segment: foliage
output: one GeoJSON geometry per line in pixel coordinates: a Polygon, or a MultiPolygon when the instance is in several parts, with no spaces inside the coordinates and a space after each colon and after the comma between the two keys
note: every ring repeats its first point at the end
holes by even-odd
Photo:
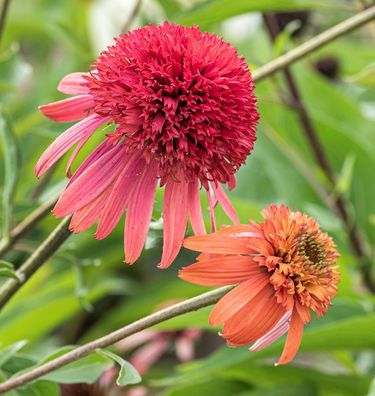
{"type": "MultiPolygon", "coordinates": [[[[142,378],[142,383],[158,394],[168,396],[182,396],[194,393],[207,395],[268,396],[310,395],[329,396],[374,394],[375,354],[375,328],[374,298],[362,284],[362,261],[353,253],[346,229],[329,204],[341,193],[349,203],[350,214],[358,227],[367,250],[372,254],[375,244],[374,124],[375,110],[373,47],[375,38],[367,27],[336,41],[291,67],[310,117],[337,176],[337,185],[332,187],[316,163],[295,110],[288,99],[288,90],[280,73],[257,84],[256,89],[261,117],[255,150],[239,173],[237,189],[230,195],[243,223],[249,218],[259,218],[259,212],[268,202],[283,203],[314,216],[334,238],[339,247],[342,278],[338,295],[326,317],[307,326],[299,356],[294,363],[286,367],[272,367],[276,357],[281,351],[283,340],[264,351],[254,354],[245,349],[229,349],[207,324],[207,309],[176,318],[160,325],[158,329],[171,332],[191,326],[205,329],[205,337],[197,342],[197,360],[181,365],[169,353],[142,378]],[[341,69],[336,80],[330,80],[315,70],[315,61],[328,55],[337,58],[341,69]],[[322,188],[329,191],[325,200],[320,192],[322,188]]],[[[103,242],[92,238],[93,230],[71,237],[34,277],[17,294],[0,314],[0,378],[5,379],[68,349],[67,345],[78,344],[103,335],[154,311],[164,303],[196,295],[208,289],[184,283],[176,277],[177,269],[194,261],[194,255],[184,250],[167,272],[155,269],[160,257],[161,233],[160,228],[161,200],[158,194],[157,211],[146,249],[138,263],[131,267],[123,265],[122,226],[103,242]]],[[[121,6],[123,15],[111,11],[117,1],[72,0],[60,1],[38,0],[12,0],[0,50],[0,87],[1,109],[6,121],[0,120],[12,141],[11,152],[6,144],[0,153],[0,192],[5,195],[6,209],[1,212],[1,223],[6,225],[10,218],[14,226],[35,208],[62,188],[66,182],[64,174],[65,161],[61,161],[47,181],[34,179],[33,167],[43,150],[66,126],[45,120],[38,112],[37,106],[63,97],[55,89],[60,79],[69,72],[86,70],[95,57],[104,37],[119,33],[130,12],[130,5],[121,6]],[[18,181],[15,196],[12,184],[16,176],[18,181]],[[13,164],[13,174],[8,174],[9,164],[13,164]],[[17,166],[17,150],[22,158],[17,166]]],[[[203,29],[220,34],[233,43],[254,69],[271,60],[275,55],[311,37],[357,11],[357,2],[328,0],[239,1],[211,0],[206,1],[152,0],[145,2],[132,26],[159,22],[167,17],[171,21],[200,25],[203,29]],[[311,9],[311,19],[302,36],[292,38],[292,29],[272,46],[259,13],[265,11],[311,9]]],[[[118,385],[135,384],[139,378],[128,363],[119,356],[99,351],[8,395],[59,395],[58,383],[95,382],[103,372],[117,362],[121,367],[118,385]]],[[[22,237],[0,263],[0,282],[16,276],[12,264],[17,268],[58,223],[54,216],[48,214],[33,230],[22,237]]],[[[227,223],[224,213],[218,211],[219,223],[227,223]]],[[[80,153],[77,163],[89,152],[90,145],[80,153]]]]}

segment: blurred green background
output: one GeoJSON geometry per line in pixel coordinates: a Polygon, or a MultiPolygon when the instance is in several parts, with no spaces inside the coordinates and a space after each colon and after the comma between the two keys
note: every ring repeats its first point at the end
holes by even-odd
{"type": "MultiPolygon", "coordinates": [[[[243,222],[250,218],[259,218],[261,209],[268,203],[283,203],[315,217],[334,238],[339,248],[342,279],[334,305],[325,317],[306,326],[300,353],[290,366],[274,368],[273,364],[282,350],[283,340],[260,353],[252,354],[245,348],[229,349],[207,323],[209,308],[165,322],[159,329],[178,331],[190,326],[204,328],[204,334],[196,343],[197,360],[181,365],[174,354],[173,345],[142,379],[149,395],[182,396],[188,395],[293,396],[375,395],[375,331],[374,296],[366,289],[372,272],[363,270],[372,264],[375,242],[375,127],[375,81],[374,30],[367,26],[328,45],[290,68],[310,117],[337,178],[333,186],[315,160],[282,73],[278,73],[256,84],[261,120],[254,152],[238,173],[238,188],[229,194],[243,222]],[[339,195],[345,200],[350,219],[359,231],[365,257],[359,257],[353,251],[346,227],[331,207],[339,195]]],[[[136,16],[132,15],[136,0],[11,0],[0,49],[0,86],[2,127],[14,133],[17,142],[0,146],[0,191],[6,195],[10,177],[17,180],[16,195],[2,212],[2,224],[9,216],[14,226],[34,209],[62,189],[66,182],[64,174],[66,159],[62,160],[46,180],[36,181],[32,169],[43,151],[67,126],[43,119],[36,106],[64,97],[55,90],[58,83],[66,73],[85,70],[121,30],[164,21],[199,25],[202,29],[220,34],[238,48],[253,70],[309,38],[358,12],[366,6],[366,2],[337,0],[314,1],[300,0],[212,0],[207,2],[183,0],[143,0],[136,16]],[[271,42],[262,17],[264,11],[304,11],[271,42]],[[13,173],[6,176],[4,160],[10,157],[13,173]],[[20,154],[18,165],[11,149],[17,146],[20,154]]],[[[0,314],[0,377],[4,378],[41,360],[60,347],[89,341],[151,312],[161,304],[199,294],[208,289],[187,284],[176,277],[178,269],[194,261],[194,255],[183,250],[169,270],[156,270],[161,251],[161,212],[162,194],[160,190],[146,249],[135,266],[123,265],[123,224],[119,225],[110,237],[102,241],[93,239],[93,230],[72,236],[15,297],[0,314]]],[[[8,396],[23,395],[57,396],[61,393],[55,382],[95,382],[111,362],[99,355],[77,364],[76,368],[19,390],[9,392],[8,396]]],[[[22,237],[4,258],[18,267],[59,222],[50,213],[30,232],[22,237]]],[[[76,165],[93,148],[94,142],[80,154],[76,165]]],[[[229,223],[224,214],[217,210],[220,223],[229,223]]],[[[127,389],[113,389],[110,394],[126,394],[127,389]]]]}

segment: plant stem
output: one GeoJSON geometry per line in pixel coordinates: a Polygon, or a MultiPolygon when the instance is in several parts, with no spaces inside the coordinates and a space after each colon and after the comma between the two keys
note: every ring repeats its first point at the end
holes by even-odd
{"type": "Polygon", "coordinates": [[[1,41],[4,29],[5,23],[6,18],[7,14],[9,8],[10,0],[3,0],[0,16],[0,43],[1,41]]]}
{"type": "Polygon", "coordinates": [[[128,32],[132,24],[132,23],[139,12],[140,9],[142,4],[142,0],[136,0],[136,2],[132,11],[130,15],[124,25],[122,29],[122,33],[124,34],[128,32]]]}
{"type": "MultiPolygon", "coordinates": [[[[295,110],[297,114],[305,136],[309,143],[311,149],[317,162],[329,181],[333,189],[336,185],[336,177],[327,155],[315,127],[312,122],[299,90],[297,83],[291,70],[286,67],[283,72],[286,83],[289,90],[292,102],[296,104],[295,110]]],[[[370,275],[371,261],[369,257],[367,257],[365,244],[362,241],[359,230],[351,217],[347,208],[347,203],[345,198],[342,194],[338,193],[334,203],[336,213],[343,223],[346,229],[351,246],[354,253],[361,262],[363,271],[363,279],[370,291],[375,292],[375,285],[374,281],[370,275]]],[[[264,14],[264,19],[271,38],[274,42],[280,32],[273,13],[264,14]]]]}
{"type": "Polygon", "coordinates": [[[68,227],[71,218],[67,218],[60,222],[60,223],[47,238],[35,251],[16,272],[22,281],[22,282],[15,279],[10,279],[5,282],[0,289],[0,309],[2,309],[10,299],[17,291],[41,266],[47,259],[51,257],[62,244],[69,236],[71,234],[68,227]]]}
{"type": "Polygon", "coordinates": [[[6,253],[13,245],[17,240],[31,229],[36,224],[47,214],[48,214],[55,204],[57,199],[55,196],[44,203],[36,209],[20,223],[14,227],[11,231],[9,240],[0,240],[0,257],[6,253]]]}
{"type": "Polygon", "coordinates": [[[159,311],[134,322],[119,329],[111,333],[79,347],[59,357],[29,371],[23,374],[18,377],[12,378],[0,385],[0,393],[2,393],[18,387],[35,380],[54,370],[83,357],[99,348],[105,348],[131,335],[160,323],[189,312],[195,311],[211,305],[215,303],[235,286],[226,286],[200,295],[189,299],[159,311]]]}
{"type": "Polygon", "coordinates": [[[286,67],[316,50],[329,43],[337,38],[346,34],[357,28],[361,27],[375,18],[375,5],[349,18],[309,40],[293,49],[254,71],[253,76],[254,80],[259,81],[280,70],[286,67]]]}

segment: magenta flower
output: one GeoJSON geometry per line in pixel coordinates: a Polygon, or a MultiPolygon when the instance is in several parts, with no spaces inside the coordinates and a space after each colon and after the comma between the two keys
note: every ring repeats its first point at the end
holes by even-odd
{"type": "Polygon", "coordinates": [[[165,186],[163,217],[164,221],[163,252],[159,268],[167,268],[179,252],[189,218],[195,235],[205,234],[199,191],[202,186],[207,192],[212,222],[215,228],[214,206],[219,203],[232,221],[238,224],[238,218],[221,185],[226,183],[230,189],[235,187],[235,174],[253,148],[258,117],[252,79],[248,67],[235,48],[213,34],[201,33],[197,27],[186,27],[165,23],[159,26],[147,26],[116,38],[116,44],[103,51],[89,73],[75,73],[65,76],[57,88],[62,92],[76,96],[40,107],[41,112],[52,120],[60,122],[80,121],[57,138],[43,154],[36,166],[35,173],[39,177],[72,147],[76,147],[68,162],[66,174],[70,177],[71,164],[80,150],[99,127],[106,124],[114,124],[115,128],[81,165],[71,178],[53,211],[58,218],[73,214],[70,226],[72,231],[78,233],[97,223],[96,238],[102,239],[109,235],[126,211],[125,230],[125,262],[132,264],[138,259],[147,237],[157,185],[165,186]]]}

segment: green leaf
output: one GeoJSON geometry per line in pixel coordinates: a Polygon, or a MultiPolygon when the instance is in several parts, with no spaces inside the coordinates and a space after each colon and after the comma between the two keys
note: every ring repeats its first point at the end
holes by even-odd
{"type": "Polygon", "coordinates": [[[3,149],[4,173],[4,184],[2,200],[2,238],[9,241],[12,224],[13,209],[14,199],[18,177],[18,172],[20,164],[20,159],[18,143],[17,139],[9,122],[5,119],[2,107],[0,107],[0,139],[3,149]]]}
{"type": "Polygon", "coordinates": [[[60,391],[59,387],[56,383],[48,381],[41,380],[23,388],[17,389],[18,394],[21,396],[60,396],[60,391]]]}
{"type": "MultiPolygon", "coordinates": [[[[97,352],[94,352],[84,357],[43,376],[43,379],[61,383],[92,383],[96,382],[104,371],[113,365],[112,361],[97,352]]],[[[56,351],[40,362],[36,367],[67,353],[76,348],[72,346],[66,346],[56,351]]]]}
{"type": "Polygon", "coordinates": [[[225,19],[233,16],[245,13],[254,12],[280,11],[295,10],[299,10],[315,8],[326,8],[337,7],[339,3],[334,4],[322,1],[296,0],[239,0],[235,1],[231,0],[211,0],[198,5],[180,16],[177,20],[180,23],[188,25],[193,24],[210,24],[220,22],[225,19]]]}
{"type": "Polygon", "coordinates": [[[142,379],[135,367],[125,360],[119,356],[107,350],[102,349],[98,349],[97,352],[102,355],[109,358],[120,365],[120,371],[116,380],[116,385],[123,386],[131,384],[135,384],[140,383],[142,379]]]}
{"type": "Polygon", "coordinates": [[[14,270],[14,266],[12,263],[2,260],[0,260],[0,277],[12,278],[22,282],[23,278],[22,276],[18,275],[16,271],[14,270]]]}
{"type": "Polygon", "coordinates": [[[0,350],[0,367],[1,367],[11,358],[26,345],[28,341],[24,340],[23,340],[11,345],[4,349],[0,350]]]}
{"type": "Polygon", "coordinates": [[[375,63],[373,63],[363,68],[360,72],[355,75],[350,77],[349,80],[354,83],[361,85],[368,88],[374,88],[375,86],[375,63]]]}

